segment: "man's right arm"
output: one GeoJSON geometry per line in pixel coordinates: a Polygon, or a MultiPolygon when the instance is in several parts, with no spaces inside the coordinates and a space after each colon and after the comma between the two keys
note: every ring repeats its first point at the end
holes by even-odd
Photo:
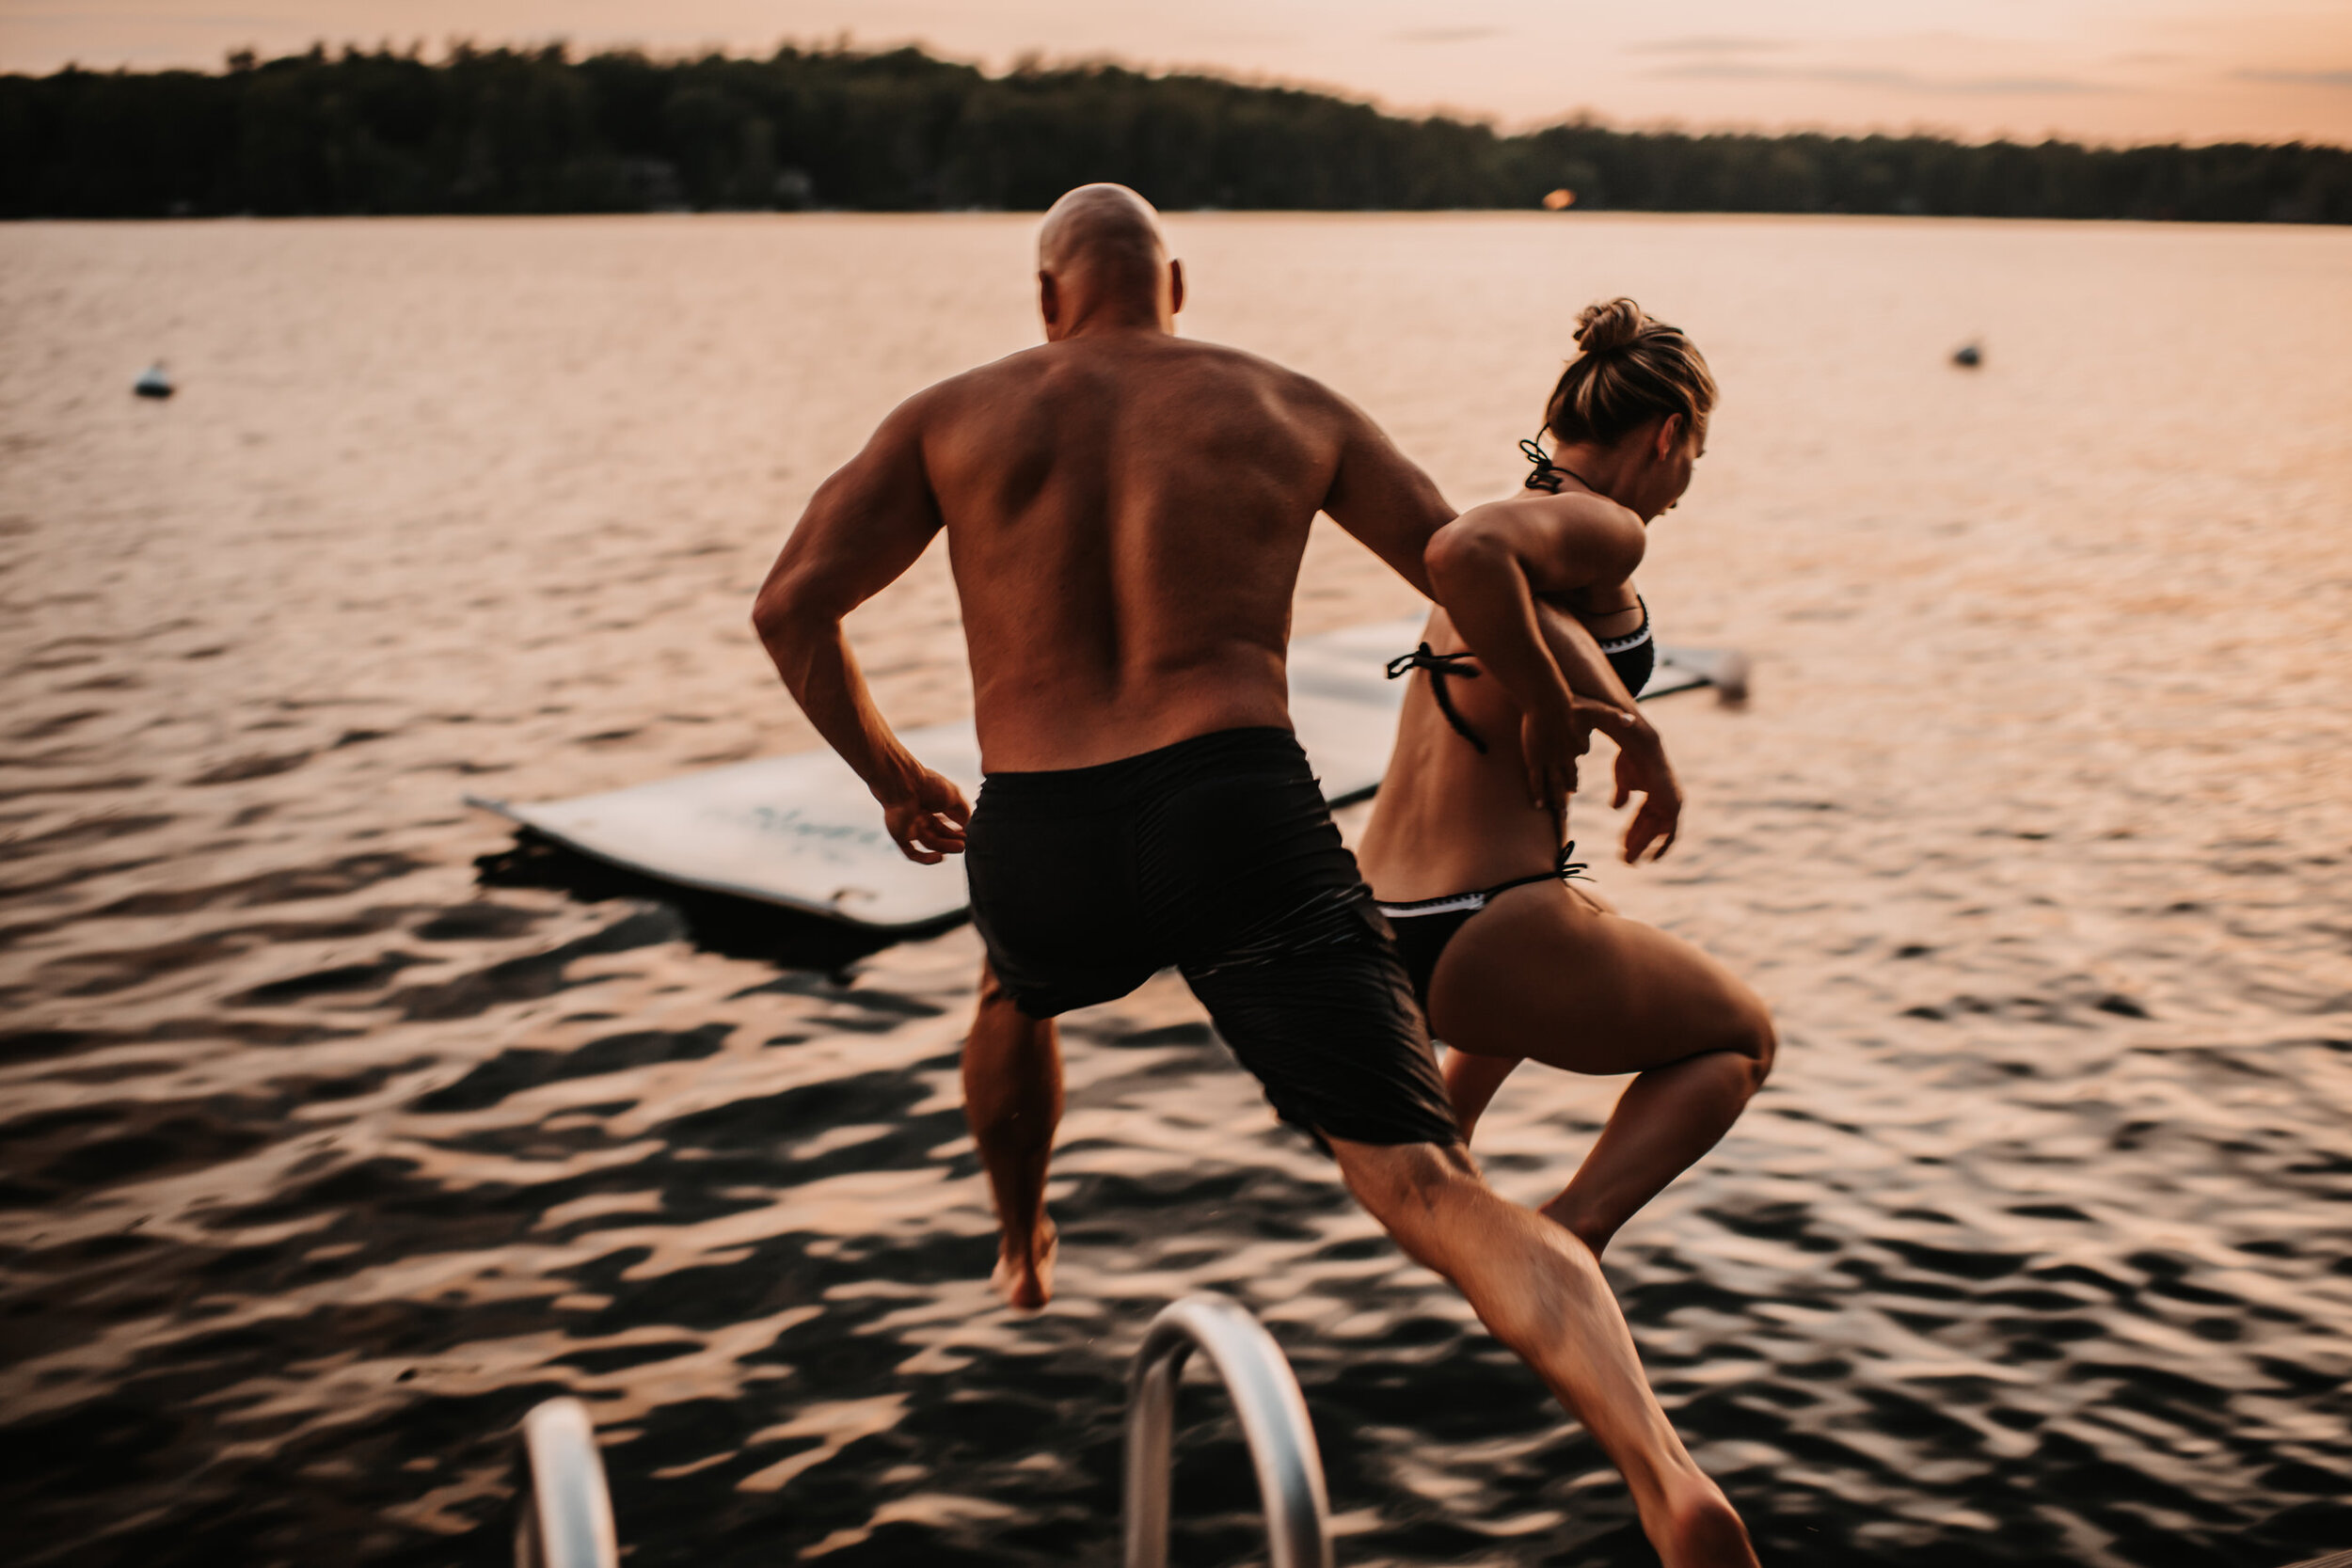
{"type": "Polygon", "coordinates": [[[909,858],[929,864],[961,849],[969,810],[954,784],[920,764],[892,732],[871,698],[842,626],[848,613],[904,573],[944,525],[924,469],[920,440],[922,395],[887,417],[864,450],[818,488],[768,575],[754,605],[753,625],[788,690],[825,740],[850,764],[882,804],[892,838],[909,858]]]}

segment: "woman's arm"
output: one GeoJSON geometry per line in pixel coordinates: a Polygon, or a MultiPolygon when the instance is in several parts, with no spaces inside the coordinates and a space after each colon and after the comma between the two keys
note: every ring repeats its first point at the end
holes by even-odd
{"type": "Polygon", "coordinates": [[[1555,649],[1539,617],[1539,597],[1627,579],[1640,561],[1646,535],[1633,514],[1596,496],[1521,498],[1475,507],[1435,533],[1423,553],[1436,596],[1478,657],[1522,709],[1522,744],[1531,802],[1558,812],[1575,784],[1575,758],[1585,750],[1584,729],[1575,711],[1578,691],[1630,711],[1633,703],[1589,632],[1575,623],[1555,649]]]}
{"type": "Polygon", "coordinates": [[[1636,792],[1645,798],[1627,830],[1623,848],[1626,863],[1636,863],[1652,844],[1658,846],[1652,859],[1663,857],[1678,831],[1682,794],[1660,736],[1600,653],[1594,634],[1579,618],[1547,602],[1538,610],[1547,646],[1565,671],[1595,662],[1615,695],[1579,705],[1593,726],[1610,736],[1618,748],[1613,807],[1622,808],[1636,792]]]}

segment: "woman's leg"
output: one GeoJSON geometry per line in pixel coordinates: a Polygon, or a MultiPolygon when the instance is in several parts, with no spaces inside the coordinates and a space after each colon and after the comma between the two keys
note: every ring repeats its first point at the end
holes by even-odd
{"type": "Polygon", "coordinates": [[[1448,1097],[1466,1144],[1472,1138],[1477,1121],[1502,1083],[1524,1058],[1482,1055],[1451,1047],[1447,1052],[1442,1068],[1448,1097]]]}
{"type": "Polygon", "coordinates": [[[1535,884],[1501,894],[1454,936],[1431,978],[1432,1031],[1465,1056],[1458,1070],[1449,1060],[1448,1085],[1491,1096],[1514,1059],[1523,1056],[1571,1071],[1598,1074],[1637,1073],[1575,1177],[1542,1211],[1599,1252],[1630,1216],[1720,1139],[1769,1072],[1777,1044],[1769,1013],[1752,990],[1698,949],[1661,930],[1620,916],[1559,884],[1535,884]]]}

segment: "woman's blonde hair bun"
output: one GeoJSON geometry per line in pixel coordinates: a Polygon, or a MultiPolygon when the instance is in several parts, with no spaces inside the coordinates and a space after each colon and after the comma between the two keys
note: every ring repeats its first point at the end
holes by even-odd
{"type": "Polygon", "coordinates": [[[1620,297],[1588,306],[1580,314],[1574,338],[1582,352],[1568,363],[1547,404],[1545,425],[1562,445],[1588,442],[1608,446],[1653,419],[1680,414],[1687,428],[1704,425],[1715,404],[1718,389],[1708,365],[1689,338],[1676,327],[1649,317],[1631,298],[1620,297]]]}
{"type": "Polygon", "coordinates": [[[1580,314],[1573,338],[1582,352],[1600,355],[1633,342],[1652,322],[1634,300],[1621,296],[1612,300],[1586,306],[1580,314]]]}

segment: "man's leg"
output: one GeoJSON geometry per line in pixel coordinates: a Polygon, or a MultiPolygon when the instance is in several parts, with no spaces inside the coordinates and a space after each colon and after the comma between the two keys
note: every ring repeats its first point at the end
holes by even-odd
{"type": "Polygon", "coordinates": [[[1454,1283],[1486,1326],[1537,1372],[1626,1476],[1648,1537],[1666,1568],[1755,1568],[1756,1560],[1738,1514],[1683,1449],[1646,1381],[1629,1332],[1591,1250],[1566,1229],[1492,1193],[1462,1147],[1371,1145],[1327,1138],[1351,1191],[1408,1254],[1454,1283]]]}
{"type": "Polygon", "coordinates": [[[1044,1212],[1045,1191],[1052,1142],[1063,1110],[1063,1083],[1056,1025],[1023,1015],[984,961],[977,1010],[961,1059],[966,1118],[989,1180],[1000,1226],[1000,1253],[991,1284],[1011,1306],[1028,1310],[1041,1307],[1051,1299],[1057,1232],[1044,1212]]]}

